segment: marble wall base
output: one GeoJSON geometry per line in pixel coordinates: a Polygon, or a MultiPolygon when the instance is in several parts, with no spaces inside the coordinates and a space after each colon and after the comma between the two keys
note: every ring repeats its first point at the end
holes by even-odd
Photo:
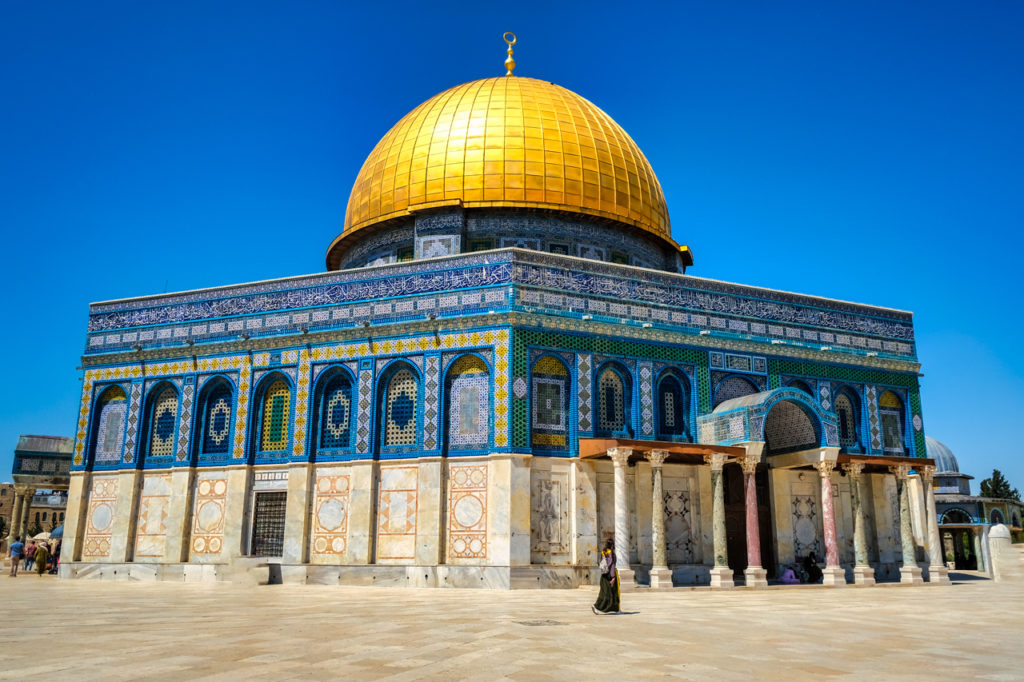
{"type": "Polygon", "coordinates": [[[871,586],[875,585],[874,569],[869,566],[856,566],[852,568],[853,576],[853,581],[855,585],[862,586],[871,586]]]}
{"type": "MultiPolygon", "coordinates": [[[[404,587],[440,587],[494,589],[570,589],[597,584],[599,577],[596,568],[569,566],[471,566],[448,565],[428,566],[404,565],[335,565],[285,564],[280,565],[282,582],[289,584],[314,584],[404,587]]],[[[229,564],[167,564],[66,562],[60,565],[60,577],[72,579],[141,580],[197,583],[221,581],[249,585],[266,585],[269,577],[269,564],[279,562],[262,558],[242,557],[229,564]]]]}
{"type": "Polygon", "coordinates": [[[749,567],[744,570],[745,586],[757,589],[767,588],[768,584],[767,579],[767,573],[766,569],[758,567],[749,567]]]}
{"type": "Polygon", "coordinates": [[[916,585],[924,584],[921,568],[915,565],[916,566],[905,566],[900,568],[900,584],[916,585]]]}
{"type": "Polygon", "coordinates": [[[822,571],[823,575],[822,584],[826,586],[839,587],[844,587],[847,585],[846,576],[846,571],[841,567],[834,566],[830,567],[825,567],[822,571]]]}
{"type": "Polygon", "coordinates": [[[733,572],[728,566],[716,567],[710,570],[710,587],[718,589],[730,589],[734,587],[733,572]]]}
{"type": "Polygon", "coordinates": [[[652,568],[649,572],[649,584],[651,589],[668,589],[673,587],[672,571],[667,568],[652,568]]]}

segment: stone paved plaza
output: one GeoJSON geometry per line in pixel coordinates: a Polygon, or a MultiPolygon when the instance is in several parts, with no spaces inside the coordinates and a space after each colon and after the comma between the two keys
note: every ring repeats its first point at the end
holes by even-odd
{"type": "Polygon", "coordinates": [[[596,616],[589,612],[596,590],[502,591],[332,587],[296,585],[245,587],[227,584],[208,585],[103,581],[69,581],[23,574],[16,579],[0,576],[0,599],[6,616],[0,634],[0,678],[96,680],[239,679],[569,679],[670,677],[714,680],[855,678],[860,679],[1024,679],[1022,598],[1024,585],[965,579],[950,586],[851,588],[797,587],[717,592],[701,589],[624,595],[625,616],[596,616]]]}

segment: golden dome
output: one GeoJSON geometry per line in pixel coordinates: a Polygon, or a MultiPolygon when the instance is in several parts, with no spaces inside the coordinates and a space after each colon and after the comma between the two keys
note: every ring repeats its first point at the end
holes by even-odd
{"type": "Polygon", "coordinates": [[[435,96],[408,113],[376,145],[357,176],[348,204],[344,231],[335,244],[366,227],[422,209],[446,206],[481,207],[528,207],[583,213],[632,225],[671,242],[669,215],[660,185],[647,159],[626,132],[598,107],[573,92],[549,82],[519,77],[496,77],[461,84],[435,96]]]}

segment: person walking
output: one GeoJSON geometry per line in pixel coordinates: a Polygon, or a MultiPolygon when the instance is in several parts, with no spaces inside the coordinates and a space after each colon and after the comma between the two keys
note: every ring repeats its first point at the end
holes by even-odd
{"type": "Polygon", "coordinates": [[[33,540],[30,539],[25,551],[25,560],[23,568],[25,570],[31,570],[34,563],[34,555],[36,550],[36,546],[33,540]]]}
{"type": "Polygon", "coordinates": [[[17,577],[19,567],[23,559],[25,545],[21,540],[21,536],[17,536],[10,547],[10,557],[11,561],[10,574],[11,577],[17,577]]]}
{"type": "Polygon", "coordinates": [[[599,595],[592,609],[595,614],[605,614],[618,613],[620,609],[620,595],[613,540],[608,540],[600,555],[599,566],[601,573],[599,595]]]}
{"type": "Polygon", "coordinates": [[[62,546],[62,540],[58,539],[53,551],[52,556],[51,567],[51,574],[58,574],[59,570],[60,553],[62,546]]]}
{"type": "Polygon", "coordinates": [[[49,553],[47,545],[44,543],[40,543],[37,548],[34,555],[36,573],[41,577],[46,569],[49,553]]]}

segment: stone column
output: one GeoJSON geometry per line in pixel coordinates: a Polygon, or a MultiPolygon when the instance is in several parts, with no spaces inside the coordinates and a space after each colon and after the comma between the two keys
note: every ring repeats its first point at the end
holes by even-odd
{"type": "Polygon", "coordinates": [[[607,451],[614,464],[614,504],[615,546],[616,564],[620,582],[619,587],[621,591],[630,590],[635,587],[634,573],[629,562],[629,550],[628,503],[626,481],[626,468],[632,450],[628,448],[612,448],[607,451]]]}
{"type": "Polygon", "coordinates": [[[853,571],[855,585],[868,586],[875,584],[874,570],[870,565],[868,559],[866,536],[865,517],[861,497],[860,487],[864,464],[860,462],[853,462],[842,466],[850,478],[851,496],[851,501],[853,509],[855,565],[853,571]]]}
{"type": "Polygon", "coordinates": [[[925,501],[925,509],[927,520],[927,544],[929,560],[929,583],[943,584],[950,585],[951,581],[948,576],[948,569],[945,564],[944,553],[937,523],[937,514],[934,495],[933,482],[935,466],[923,466],[920,471],[921,481],[924,487],[925,501]]]}
{"type": "Polygon", "coordinates": [[[729,589],[734,587],[733,573],[728,564],[728,556],[724,504],[724,491],[723,468],[728,456],[720,452],[705,457],[705,461],[709,463],[711,468],[712,497],[713,507],[712,513],[713,525],[714,565],[710,572],[710,584],[711,588],[729,589]]]}
{"type": "Polygon", "coordinates": [[[650,461],[652,472],[652,567],[650,571],[650,585],[652,589],[672,588],[672,571],[667,567],[666,552],[665,521],[665,503],[663,489],[663,463],[669,452],[662,450],[652,450],[646,454],[646,458],[650,461]]]}
{"type": "Polygon", "coordinates": [[[890,466],[890,470],[896,477],[898,494],[899,498],[900,526],[903,564],[900,570],[900,582],[906,584],[923,584],[920,567],[917,567],[912,525],[910,515],[910,491],[908,478],[909,472],[909,465],[890,466]]]}
{"type": "Polygon", "coordinates": [[[15,537],[20,534],[20,528],[22,512],[22,507],[25,495],[25,488],[16,485],[15,490],[15,496],[12,509],[12,515],[7,542],[9,547],[14,541],[15,537]]]}
{"type": "Polygon", "coordinates": [[[26,540],[32,501],[36,489],[28,488],[24,488],[21,513],[20,526],[16,534],[21,536],[23,541],[26,540]]]}
{"type": "Polygon", "coordinates": [[[835,460],[829,459],[823,459],[813,464],[819,473],[820,479],[822,506],[822,518],[826,551],[826,566],[823,570],[823,584],[837,587],[846,585],[845,570],[840,566],[839,561],[835,514],[835,508],[832,490],[831,474],[835,465],[835,460]]]}
{"type": "Polygon", "coordinates": [[[756,470],[761,458],[760,447],[756,453],[749,450],[740,462],[744,474],[745,496],[745,515],[747,558],[747,567],[744,572],[746,586],[756,588],[767,588],[767,572],[762,563],[760,540],[760,534],[756,485],[756,470]]]}

